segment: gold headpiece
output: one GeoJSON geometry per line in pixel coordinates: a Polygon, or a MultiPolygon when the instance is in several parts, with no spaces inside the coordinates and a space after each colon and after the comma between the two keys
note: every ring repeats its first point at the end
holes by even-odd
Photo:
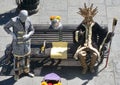
{"type": "Polygon", "coordinates": [[[93,5],[92,3],[90,7],[88,7],[87,8],[86,3],[84,3],[84,8],[79,8],[80,11],[78,12],[76,12],[85,18],[91,18],[91,19],[96,15],[98,11],[97,12],[97,7],[93,9],[93,5]]]}

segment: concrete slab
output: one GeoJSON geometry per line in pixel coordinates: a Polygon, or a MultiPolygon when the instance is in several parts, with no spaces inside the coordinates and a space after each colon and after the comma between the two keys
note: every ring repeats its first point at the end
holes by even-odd
{"type": "Polygon", "coordinates": [[[0,49],[1,47],[0,51],[4,51],[7,45],[11,43],[12,42],[12,38],[10,37],[3,37],[1,36],[0,49]],[[6,45],[6,46],[5,47],[5,45],[6,45]]]}
{"type": "Polygon", "coordinates": [[[46,0],[43,2],[47,4],[44,4],[44,8],[47,10],[56,11],[58,11],[59,8],[59,11],[66,10],[67,12],[67,3],[68,5],[67,0],[62,1],[64,0],[54,0],[56,1],[51,0],[47,1],[49,0],[46,0]],[[49,3],[48,4],[48,2],[49,2],[49,3]]]}
{"type": "Polygon", "coordinates": [[[120,6],[115,6],[113,7],[107,7],[107,17],[110,18],[117,17],[115,18],[120,18],[119,13],[120,15],[120,10],[118,10],[120,7],[120,6]]]}

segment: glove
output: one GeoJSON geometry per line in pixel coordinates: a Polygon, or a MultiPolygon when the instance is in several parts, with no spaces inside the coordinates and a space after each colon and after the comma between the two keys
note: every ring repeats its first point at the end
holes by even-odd
{"type": "Polygon", "coordinates": [[[30,36],[26,34],[23,36],[24,41],[25,40],[29,39],[30,36]]]}
{"type": "Polygon", "coordinates": [[[13,38],[13,40],[16,40],[17,39],[15,34],[11,32],[10,34],[13,38]]]}
{"type": "Polygon", "coordinates": [[[109,40],[111,40],[111,39],[114,35],[114,33],[113,32],[109,32],[108,37],[109,40]]]}

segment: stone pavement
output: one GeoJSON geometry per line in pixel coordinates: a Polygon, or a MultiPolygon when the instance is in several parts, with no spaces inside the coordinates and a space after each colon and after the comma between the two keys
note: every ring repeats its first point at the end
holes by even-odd
{"type": "MultiPolygon", "coordinates": [[[[75,85],[76,83],[79,85],[120,85],[120,65],[119,61],[120,57],[119,58],[120,52],[119,44],[120,42],[119,38],[120,36],[120,28],[119,30],[120,22],[119,23],[120,15],[120,0],[40,0],[39,12],[38,13],[31,16],[30,17],[31,20],[33,24],[49,24],[49,17],[52,15],[60,15],[62,18],[62,23],[65,24],[74,24],[78,25],[82,20],[83,19],[80,15],[76,13],[76,12],[80,11],[78,9],[79,7],[83,7],[83,5],[86,1],[87,5],[89,5],[92,3],[94,3],[94,7],[98,6],[98,13],[95,17],[94,20],[98,22],[100,24],[108,24],[109,29],[111,32],[112,24],[112,20],[115,16],[118,20],[118,23],[116,27],[115,34],[114,38],[113,39],[111,52],[109,60],[108,67],[96,75],[90,74],[89,73],[86,75],[81,75],[79,69],[75,69],[69,68],[68,72],[66,72],[60,73],[62,78],[62,81],[63,85],[75,85]]],[[[3,29],[4,24],[12,17],[16,16],[16,14],[14,12],[16,7],[15,0],[0,0],[0,33],[0,54],[1,58],[4,54],[4,51],[6,47],[6,45],[10,43],[12,38],[11,37],[11,36],[6,33],[3,29]]],[[[40,83],[42,79],[45,74],[41,74],[41,76],[37,76],[34,78],[24,77],[19,80],[16,82],[14,82],[12,77],[10,76],[0,76],[0,85],[40,85],[40,83]]],[[[98,68],[98,72],[99,71],[104,67],[105,63],[105,62],[98,68]]]]}

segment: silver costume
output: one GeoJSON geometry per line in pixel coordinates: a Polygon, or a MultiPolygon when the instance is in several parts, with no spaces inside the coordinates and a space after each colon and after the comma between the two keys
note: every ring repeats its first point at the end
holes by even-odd
{"type": "MultiPolygon", "coordinates": [[[[30,36],[33,35],[34,31],[33,25],[31,23],[28,17],[27,18],[28,14],[26,10],[22,10],[18,16],[11,19],[4,27],[4,28],[7,33],[12,35],[13,39],[12,44],[12,48],[13,48],[12,52],[14,56],[14,67],[15,71],[20,71],[20,65],[21,67],[20,63],[20,60],[23,59],[24,63],[23,67],[22,65],[23,68],[27,68],[27,72],[26,73],[30,72],[29,71],[29,67],[30,67],[29,63],[30,59],[29,61],[30,56],[29,58],[31,51],[31,43],[30,36]],[[11,28],[13,29],[10,29],[11,28]]],[[[21,72],[18,72],[18,76],[20,73],[21,72]]]]}
{"type": "Polygon", "coordinates": [[[19,19],[19,17],[14,17],[16,18],[13,18],[6,24],[4,28],[7,33],[10,34],[12,31],[8,28],[12,27],[13,28],[13,32],[16,37],[16,39],[13,39],[13,46],[12,44],[13,48],[13,54],[19,56],[23,56],[29,53],[30,53],[31,49],[30,51],[30,37],[34,32],[33,26],[32,26],[30,21],[29,20],[28,18],[25,22],[25,27],[23,26],[19,19]],[[28,39],[24,39],[23,36],[27,34],[27,36],[30,32],[29,38],[28,39]]]}

